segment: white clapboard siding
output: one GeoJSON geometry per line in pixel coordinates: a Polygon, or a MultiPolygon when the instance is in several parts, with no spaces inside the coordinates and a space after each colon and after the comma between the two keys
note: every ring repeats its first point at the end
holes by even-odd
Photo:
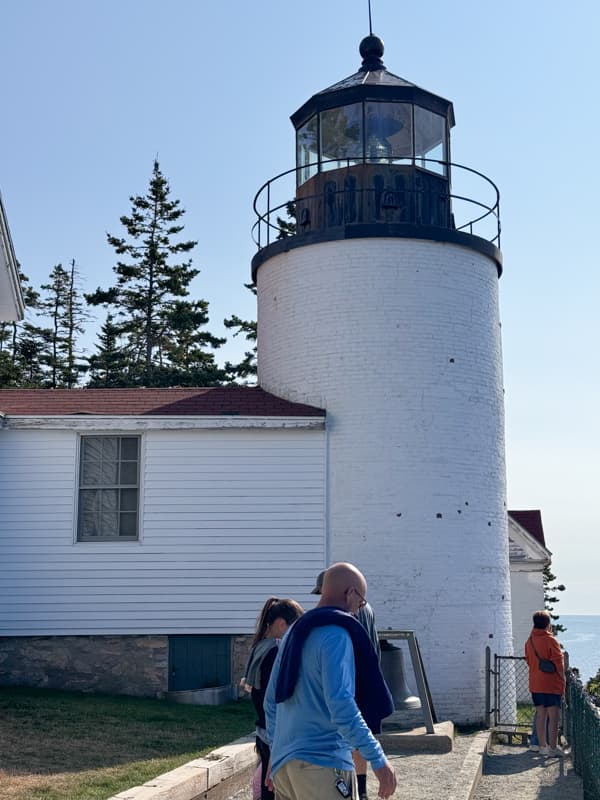
{"type": "Polygon", "coordinates": [[[308,593],[325,561],[325,430],[255,428],[251,429],[146,430],[142,435],[140,540],[136,542],[75,542],[78,432],[71,430],[45,429],[7,429],[0,431],[0,636],[87,634],[214,633],[250,633],[264,600],[271,594],[294,597],[309,607],[315,601],[308,593]]]}

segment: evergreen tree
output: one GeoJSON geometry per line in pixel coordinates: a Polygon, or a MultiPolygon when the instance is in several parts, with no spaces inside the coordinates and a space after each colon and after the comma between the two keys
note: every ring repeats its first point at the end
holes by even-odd
{"type": "Polygon", "coordinates": [[[296,211],[296,205],[295,201],[288,201],[286,204],[286,212],[288,219],[286,220],[278,216],[276,220],[279,228],[277,238],[279,240],[297,234],[296,211]]]}
{"type": "Polygon", "coordinates": [[[38,314],[45,316],[50,322],[48,337],[48,373],[47,384],[52,388],[62,387],[71,388],[77,384],[78,378],[84,367],[77,354],[77,336],[84,332],[84,322],[89,316],[85,309],[79,287],[79,275],[73,258],[68,270],[58,263],[50,273],[50,282],[41,286],[44,295],[37,305],[38,314]]]}
{"type": "Polygon", "coordinates": [[[599,668],[596,675],[588,681],[586,686],[586,690],[590,695],[594,703],[598,706],[600,706],[600,668],[599,668]]]}
{"type": "Polygon", "coordinates": [[[165,334],[161,351],[159,374],[162,378],[161,383],[168,385],[176,384],[190,386],[202,386],[219,385],[226,377],[225,371],[216,365],[213,354],[207,351],[207,347],[214,349],[220,347],[227,339],[216,337],[201,328],[208,323],[208,302],[204,300],[191,301],[183,300],[175,300],[165,310],[163,316],[165,334]]]}
{"type": "Polygon", "coordinates": [[[86,368],[77,348],[78,335],[83,334],[85,330],[85,322],[89,321],[90,315],[86,308],[80,286],[80,275],[76,267],[75,259],[72,259],[68,273],[68,289],[63,326],[65,340],[64,351],[64,365],[61,377],[63,383],[67,388],[71,388],[77,384],[79,376],[86,368]]]}
{"type": "Polygon", "coordinates": [[[51,360],[51,345],[52,333],[51,329],[34,325],[28,322],[24,322],[15,343],[14,349],[15,365],[19,371],[18,386],[26,388],[48,388],[51,384],[49,377],[48,366],[51,360]]]}
{"type": "Polygon", "coordinates": [[[15,333],[15,323],[10,322],[0,322],[0,388],[15,386],[19,384],[20,371],[14,360],[13,340],[15,333]]]}
{"type": "Polygon", "coordinates": [[[15,387],[20,385],[21,373],[20,367],[15,362],[11,353],[6,350],[0,350],[0,388],[15,387]]]}
{"type": "Polygon", "coordinates": [[[13,387],[41,387],[46,385],[46,372],[49,356],[48,346],[50,333],[49,329],[36,326],[31,321],[33,315],[38,312],[39,294],[29,283],[29,279],[18,264],[19,276],[24,298],[26,312],[23,321],[0,324],[0,388],[13,387]]]}
{"type": "MultiPolygon", "coordinates": [[[[233,336],[244,335],[246,340],[252,344],[251,349],[245,352],[243,360],[236,365],[226,361],[225,368],[229,381],[234,382],[240,379],[245,382],[250,378],[257,375],[257,322],[253,320],[242,320],[238,315],[233,315],[224,321],[224,325],[229,329],[235,329],[233,336]]],[[[285,207],[287,219],[277,216],[278,234],[276,239],[282,239],[295,235],[297,231],[296,216],[296,201],[288,201],[285,207]]],[[[252,284],[243,284],[253,293],[256,297],[256,287],[252,284]]]]}
{"type": "MultiPolygon", "coordinates": [[[[238,379],[244,380],[257,374],[257,322],[244,320],[233,314],[230,318],[224,320],[224,325],[229,329],[236,329],[233,335],[234,337],[243,334],[248,342],[252,343],[252,348],[245,352],[243,360],[239,363],[235,365],[230,362],[226,362],[225,367],[229,380],[234,382],[238,379]]],[[[244,284],[244,286],[256,296],[256,287],[252,284],[244,284]]]]}
{"type": "Polygon", "coordinates": [[[67,302],[68,288],[68,274],[64,269],[61,264],[57,264],[50,273],[50,283],[42,284],[41,288],[44,293],[38,304],[39,313],[49,318],[51,325],[48,338],[49,352],[48,356],[49,386],[56,389],[59,384],[58,376],[61,369],[61,357],[64,344],[64,338],[61,328],[63,310],[67,302]]]}
{"type": "Polygon", "coordinates": [[[130,384],[128,373],[128,357],[126,353],[119,345],[119,329],[114,323],[112,315],[108,314],[105,322],[102,326],[98,338],[97,352],[88,357],[89,371],[89,386],[93,388],[108,388],[123,387],[130,384]]]}
{"type": "Polygon", "coordinates": [[[566,587],[562,584],[556,584],[556,576],[550,571],[550,566],[545,566],[543,573],[544,599],[544,607],[550,614],[553,621],[552,628],[554,633],[562,632],[566,630],[564,626],[557,622],[559,616],[553,613],[556,603],[560,602],[560,598],[554,593],[565,591],[566,587]]]}
{"type": "MultiPolygon", "coordinates": [[[[115,326],[121,349],[129,358],[128,385],[148,386],[181,383],[186,381],[186,359],[181,355],[193,345],[178,350],[173,344],[182,324],[183,311],[174,302],[188,297],[190,283],[199,271],[191,266],[191,259],[172,264],[173,259],[190,252],[198,243],[192,240],[176,241],[175,237],[184,229],[180,221],[184,213],[178,200],[170,200],[170,187],[155,159],[147,194],[130,197],[132,214],[119,218],[128,237],[122,238],[108,234],[106,238],[119,256],[126,256],[127,260],[119,260],[113,270],[117,276],[115,285],[105,290],[100,288],[85,297],[91,305],[102,305],[115,311],[115,326]]],[[[195,364],[199,361],[198,350],[203,343],[213,348],[220,346],[222,340],[194,331],[195,364]]],[[[192,302],[191,313],[198,325],[208,322],[207,303],[200,314],[192,302]]],[[[202,351],[202,360],[209,373],[214,364],[214,354],[202,351]]]]}

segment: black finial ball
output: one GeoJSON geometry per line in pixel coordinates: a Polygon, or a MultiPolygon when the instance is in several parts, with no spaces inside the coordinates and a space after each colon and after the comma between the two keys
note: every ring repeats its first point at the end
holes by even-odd
{"type": "Polygon", "coordinates": [[[363,60],[379,60],[383,57],[384,51],[384,44],[381,38],[371,34],[363,39],[360,44],[359,51],[363,60]]]}

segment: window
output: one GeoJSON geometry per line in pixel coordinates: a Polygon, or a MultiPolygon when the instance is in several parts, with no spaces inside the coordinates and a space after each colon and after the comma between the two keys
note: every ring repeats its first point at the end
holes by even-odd
{"type": "Polygon", "coordinates": [[[139,466],[140,436],[83,436],[81,439],[77,541],[113,541],[134,540],[138,539],[139,466]]]}
{"type": "Polygon", "coordinates": [[[302,168],[298,174],[298,184],[300,185],[318,172],[318,162],[319,158],[318,153],[317,117],[315,114],[308,122],[297,131],[297,166],[302,168]]]}
{"type": "Polygon", "coordinates": [[[354,159],[362,159],[363,153],[362,104],[358,103],[351,105],[335,108],[321,112],[320,118],[321,156],[323,170],[334,169],[345,166],[354,159]]]}
{"type": "Polygon", "coordinates": [[[445,175],[447,166],[443,163],[446,159],[446,123],[444,117],[415,105],[415,155],[417,164],[430,171],[445,175]]]}
{"type": "Polygon", "coordinates": [[[365,127],[366,157],[369,161],[404,161],[410,163],[413,155],[412,134],[412,105],[404,103],[366,102],[365,107],[365,127]]]}

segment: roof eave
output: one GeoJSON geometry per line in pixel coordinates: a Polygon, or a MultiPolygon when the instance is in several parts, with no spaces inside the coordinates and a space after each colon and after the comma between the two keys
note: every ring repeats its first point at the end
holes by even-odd
{"type": "Polygon", "coordinates": [[[102,432],[109,433],[118,431],[139,432],[158,430],[233,429],[286,429],[325,430],[326,415],[315,416],[253,415],[232,414],[146,415],[106,415],[92,414],[20,415],[6,414],[4,423],[7,428],[13,430],[70,430],[76,432],[102,432]]]}
{"type": "Polygon", "coordinates": [[[11,237],[7,219],[1,195],[0,193],[0,261],[4,261],[7,272],[8,284],[13,309],[13,313],[2,315],[9,317],[1,321],[16,321],[22,319],[24,314],[25,308],[23,295],[21,290],[18,266],[11,237]]]}
{"type": "Polygon", "coordinates": [[[295,112],[290,117],[295,129],[300,128],[315,112],[366,100],[387,100],[395,102],[404,102],[416,104],[446,117],[450,129],[455,125],[454,111],[452,102],[412,84],[404,85],[374,84],[364,83],[315,94],[295,112]]]}

